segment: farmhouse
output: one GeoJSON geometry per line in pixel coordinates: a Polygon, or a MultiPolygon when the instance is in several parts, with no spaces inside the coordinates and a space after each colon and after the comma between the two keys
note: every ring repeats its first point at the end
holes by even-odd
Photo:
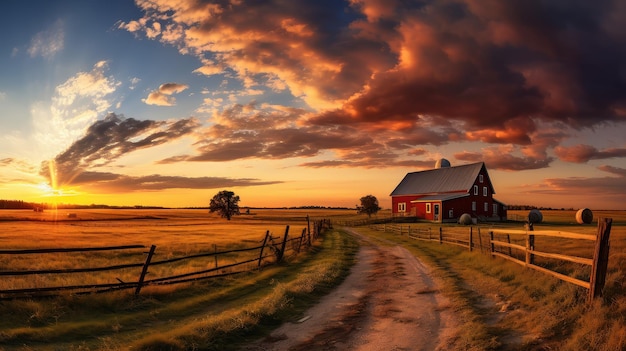
{"type": "Polygon", "coordinates": [[[435,169],[423,171],[408,173],[391,193],[392,201],[392,211],[394,216],[409,216],[439,222],[456,222],[462,214],[467,213],[477,220],[486,221],[505,221],[507,216],[506,205],[493,198],[495,191],[484,163],[482,162],[452,167],[447,159],[442,159],[437,162],[435,169]]]}

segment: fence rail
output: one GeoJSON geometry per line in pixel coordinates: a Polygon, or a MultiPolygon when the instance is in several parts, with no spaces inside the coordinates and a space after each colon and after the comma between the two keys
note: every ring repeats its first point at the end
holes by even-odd
{"type": "MultiPolygon", "coordinates": [[[[36,276],[98,272],[110,272],[123,269],[142,268],[136,281],[128,282],[115,278],[118,282],[114,283],[82,284],[39,287],[30,287],[0,290],[0,300],[49,296],[57,295],[61,292],[71,291],[78,294],[91,293],[97,293],[128,289],[135,289],[135,294],[139,294],[144,287],[149,286],[178,284],[227,276],[247,272],[258,269],[265,265],[274,264],[284,260],[288,251],[293,255],[299,254],[303,247],[309,247],[317,240],[322,233],[332,227],[330,220],[323,219],[310,221],[307,216],[307,227],[302,230],[300,236],[290,237],[289,233],[290,225],[286,226],[284,235],[274,238],[268,229],[261,245],[245,248],[200,253],[184,256],[158,260],[153,260],[157,253],[155,245],[151,245],[148,252],[140,252],[146,256],[143,262],[95,267],[64,268],[60,269],[6,270],[0,271],[0,276],[36,276]],[[215,267],[150,279],[146,279],[151,267],[167,265],[174,263],[194,260],[209,257],[215,257],[215,267]],[[251,253],[252,255],[236,262],[222,265],[218,265],[218,257],[235,253],[251,253]]],[[[142,245],[77,248],[64,248],[13,250],[0,250],[0,255],[9,255],[16,256],[35,255],[39,258],[43,255],[54,253],[73,253],[77,252],[145,250],[148,246],[142,245]]]]}
{"type": "Polygon", "coordinates": [[[559,279],[588,289],[588,301],[602,295],[608,264],[609,239],[612,222],[612,218],[600,218],[598,222],[597,234],[593,235],[547,230],[542,231],[484,228],[483,232],[488,231],[489,239],[483,240],[480,227],[465,229],[461,227],[440,228],[434,231],[430,228],[416,227],[400,224],[379,224],[369,225],[373,229],[402,235],[406,234],[411,239],[430,241],[460,246],[472,251],[477,247],[484,253],[503,258],[527,267],[555,277],[559,279]],[[595,242],[592,258],[581,257],[559,253],[540,251],[535,248],[535,240],[538,236],[559,239],[570,239],[591,241],[595,242]],[[536,264],[535,260],[536,256],[554,260],[569,262],[590,267],[591,271],[588,280],[579,279],[536,264]],[[523,238],[524,245],[511,241],[511,236],[523,238]],[[514,253],[521,253],[521,259],[514,253]]]}

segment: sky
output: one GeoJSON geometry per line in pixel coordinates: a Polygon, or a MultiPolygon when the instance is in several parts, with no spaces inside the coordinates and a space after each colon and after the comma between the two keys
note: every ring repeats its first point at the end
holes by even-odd
{"type": "Polygon", "coordinates": [[[626,209],[626,1],[540,0],[312,0],[135,0],[88,1],[80,0],[9,0],[2,3],[0,53],[0,198],[53,203],[164,206],[168,207],[207,206],[214,194],[227,189],[240,196],[240,205],[253,207],[314,206],[356,206],[364,195],[375,195],[384,209],[391,206],[390,194],[406,173],[434,168],[436,160],[446,158],[453,166],[485,161],[499,202],[561,208],[626,209]]]}

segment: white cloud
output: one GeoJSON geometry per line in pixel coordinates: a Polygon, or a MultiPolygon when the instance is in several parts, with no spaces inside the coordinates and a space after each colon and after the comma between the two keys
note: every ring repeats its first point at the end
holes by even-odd
{"type": "Polygon", "coordinates": [[[37,143],[43,146],[45,156],[50,156],[55,154],[66,147],[83,134],[85,129],[110,109],[114,105],[111,96],[121,84],[112,77],[106,75],[107,65],[106,61],[100,61],[94,65],[91,71],[77,73],[56,87],[55,91],[50,103],[38,102],[31,107],[31,113],[35,127],[35,138],[37,143]]]}
{"type": "Polygon", "coordinates": [[[43,31],[38,33],[33,37],[27,50],[31,57],[35,57],[40,56],[46,58],[50,58],[63,49],[64,45],[65,34],[62,21],[58,20],[49,30],[43,31]]]}
{"type": "Polygon", "coordinates": [[[141,79],[136,77],[134,77],[130,79],[130,84],[129,88],[130,90],[134,90],[136,87],[141,81],[141,79]]]}

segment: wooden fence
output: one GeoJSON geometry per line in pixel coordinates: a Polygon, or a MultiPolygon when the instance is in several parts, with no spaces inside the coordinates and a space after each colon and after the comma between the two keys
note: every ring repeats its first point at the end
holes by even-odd
{"type": "Polygon", "coordinates": [[[436,231],[431,228],[415,227],[399,224],[382,224],[369,226],[373,229],[403,235],[418,240],[432,241],[464,247],[471,251],[478,249],[482,252],[507,259],[524,266],[553,276],[559,279],[588,289],[588,301],[602,295],[608,265],[609,247],[609,241],[612,219],[608,218],[600,218],[598,222],[597,235],[588,235],[570,232],[521,230],[488,228],[483,228],[483,232],[489,232],[489,238],[483,238],[480,227],[451,227],[447,228],[441,227],[436,231]],[[581,257],[559,253],[540,251],[535,248],[535,240],[537,236],[547,237],[555,239],[570,239],[590,241],[595,242],[591,258],[581,257]],[[540,257],[590,267],[589,280],[584,280],[567,275],[537,264],[535,257],[540,257]]]}
{"type": "Polygon", "coordinates": [[[35,255],[39,261],[42,255],[60,253],[93,252],[99,251],[103,252],[122,251],[126,256],[139,249],[146,256],[142,262],[95,267],[25,270],[0,270],[0,277],[34,276],[102,272],[112,272],[124,269],[138,269],[137,281],[125,282],[117,278],[115,283],[50,286],[0,290],[0,300],[33,297],[55,296],[64,291],[78,294],[107,292],[128,289],[134,289],[134,293],[138,295],[144,287],[148,286],[177,284],[216,278],[247,272],[258,269],[266,265],[273,264],[283,261],[288,254],[295,255],[299,254],[303,248],[310,247],[325,230],[332,228],[330,220],[314,220],[312,224],[307,218],[307,227],[303,229],[299,236],[289,237],[290,225],[286,226],[284,235],[280,237],[273,237],[268,229],[265,234],[262,244],[252,247],[221,251],[205,252],[184,256],[157,260],[157,247],[152,244],[146,253],[147,246],[135,245],[82,248],[60,248],[17,250],[0,250],[0,255],[25,256],[35,255]],[[215,266],[190,272],[162,277],[147,279],[150,267],[170,265],[174,263],[187,262],[208,257],[215,258],[215,266]],[[235,253],[251,253],[247,257],[237,262],[221,265],[218,258],[235,253]]]}

